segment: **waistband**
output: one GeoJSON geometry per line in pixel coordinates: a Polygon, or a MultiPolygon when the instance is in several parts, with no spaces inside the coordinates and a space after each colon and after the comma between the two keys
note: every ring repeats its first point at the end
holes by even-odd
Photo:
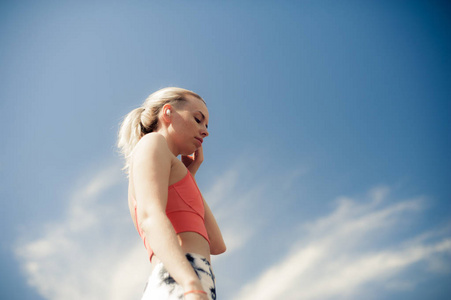
{"type": "MultiPolygon", "coordinates": [[[[208,269],[212,270],[211,264],[208,260],[208,259],[201,255],[196,253],[186,253],[185,256],[192,266],[196,265],[196,267],[208,269]]],[[[156,263],[154,270],[157,269],[158,266],[160,270],[162,266],[163,267],[164,267],[163,262],[160,261],[157,265],[156,263]]],[[[153,270],[152,273],[154,272],[153,270]]]]}

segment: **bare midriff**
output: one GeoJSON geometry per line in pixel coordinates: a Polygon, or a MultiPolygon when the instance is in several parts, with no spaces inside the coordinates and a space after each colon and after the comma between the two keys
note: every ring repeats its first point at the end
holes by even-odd
{"type": "MultiPolygon", "coordinates": [[[[194,253],[204,256],[210,263],[210,247],[208,242],[200,234],[193,232],[183,232],[178,234],[177,235],[180,246],[185,253],[194,253]]],[[[156,255],[153,255],[151,263],[152,269],[160,262],[161,262],[156,255]]]]}

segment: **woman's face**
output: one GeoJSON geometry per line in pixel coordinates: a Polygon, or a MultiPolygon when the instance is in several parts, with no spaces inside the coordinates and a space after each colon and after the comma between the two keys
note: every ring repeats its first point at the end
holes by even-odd
{"type": "Polygon", "coordinates": [[[191,154],[201,147],[204,138],[208,136],[208,125],[209,117],[208,110],[203,101],[193,96],[188,95],[185,102],[177,109],[172,112],[171,125],[173,132],[172,136],[175,143],[181,154],[186,155],[191,154]]]}

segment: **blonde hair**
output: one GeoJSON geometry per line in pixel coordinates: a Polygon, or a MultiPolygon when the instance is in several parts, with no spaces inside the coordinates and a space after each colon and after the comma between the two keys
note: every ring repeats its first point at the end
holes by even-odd
{"type": "Polygon", "coordinates": [[[162,107],[166,104],[171,104],[176,108],[177,108],[186,101],[186,96],[189,95],[193,96],[205,102],[200,96],[190,90],[174,87],[168,87],[159,90],[151,94],[144,102],[142,106],[133,110],[125,116],[120,126],[118,134],[118,141],[117,145],[125,160],[124,169],[128,175],[130,165],[130,161],[133,150],[140,139],[146,134],[155,131],[158,127],[158,116],[162,107]]]}

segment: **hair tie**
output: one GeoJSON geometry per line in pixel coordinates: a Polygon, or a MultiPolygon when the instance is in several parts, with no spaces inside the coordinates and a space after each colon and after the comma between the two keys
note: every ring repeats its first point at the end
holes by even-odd
{"type": "Polygon", "coordinates": [[[207,295],[207,293],[205,291],[201,290],[190,290],[192,291],[185,292],[184,295],[185,296],[192,293],[203,294],[207,295]]]}

